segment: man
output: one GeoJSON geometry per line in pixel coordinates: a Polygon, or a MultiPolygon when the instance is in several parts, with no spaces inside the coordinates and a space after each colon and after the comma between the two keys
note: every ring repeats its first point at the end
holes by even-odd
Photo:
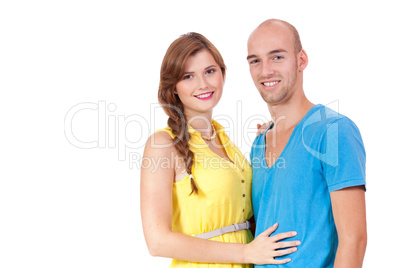
{"type": "MultiPolygon", "coordinates": [[[[303,91],[303,72],[308,63],[308,57],[301,44],[298,32],[293,26],[284,21],[271,19],[264,22],[253,31],[248,40],[248,61],[252,78],[263,99],[267,104],[273,123],[263,135],[259,135],[254,142],[251,154],[253,169],[252,199],[256,222],[256,236],[275,223],[279,223],[277,233],[296,230],[298,234],[294,239],[302,241],[297,251],[288,256],[293,260],[281,267],[317,268],[322,267],[362,267],[367,240],[365,206],[365,149],[358,128],[351,120],[322,105],[315,105],[308,100],[303,91]]],[[[273,264],[265,267],[275,267],[273,264]]]]}

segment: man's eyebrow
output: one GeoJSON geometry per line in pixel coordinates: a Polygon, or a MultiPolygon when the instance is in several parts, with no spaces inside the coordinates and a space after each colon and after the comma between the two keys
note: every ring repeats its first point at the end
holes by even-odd
{"type": "Polygon", "coordinates": [[[256,58],[257,56],[253,54],[248,56],[247,55],[247,60],[249,60],[251,58],[256,58]]]}
{"type": "MultiPolygon", "coordinates": [[[[276,49],[271,51],[266,55],[270,55],[278,53],[286,53],[288,52],[284,49],[276,49]]],[[[247,55],[247,60],[251,59],[252,58],[257,58],[257,55],[253,54],[248,56],[247,55]]]]}
{"type": "Polygon", "coordinates": [[[273,50],[268,53],[268,55],[270,55],[278,53],[287,52],[285,49],[275,49],[277,50],[273,50]]]}

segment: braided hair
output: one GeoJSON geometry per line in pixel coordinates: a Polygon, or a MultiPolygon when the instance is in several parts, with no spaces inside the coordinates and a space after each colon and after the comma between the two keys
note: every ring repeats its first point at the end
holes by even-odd
{"type": "Polygon", "coordinates": [[[160,80],[158,94],[158,100],[168,117],[168,126],[172,129],[172,133],[175,135],[174,144],[175,148],[179,155],[184,161],[186,172],[190,175],[191,187],[192,190],[190,194],[198,194],[198,189],[193,178],[192,169],[194,153],[190,149],[189,145],[190,135],[188,132],[187,120],[184,114],[184,107],[178,95],[175,93],[176,85],[182,78],[184,71],[184,65],[188,57],[194,55],[203,50],[209,51],[221,69],[223,78],[225,78],[225,72],[226,68],[222,56],[213,44],[209,40],[199,33],[191,32],[181,36],[172,43],[167,50],[162,63],[160,74],[160,80]]]}

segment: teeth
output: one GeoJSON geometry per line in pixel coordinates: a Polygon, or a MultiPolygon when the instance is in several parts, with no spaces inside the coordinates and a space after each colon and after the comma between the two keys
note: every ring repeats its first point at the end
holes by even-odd
{"type": "Polygon", "coordinates": [[[277,84],[279,82],[277,81],[273,82],[262,83],[266,86],[273,86],[277,84]]]}
{"type": "Polygon", "coordinates": [[[210,96],[211,94],[212,96],[212,92],[208,93],[195,96],[198,98],[205,98],[210,96]]]}

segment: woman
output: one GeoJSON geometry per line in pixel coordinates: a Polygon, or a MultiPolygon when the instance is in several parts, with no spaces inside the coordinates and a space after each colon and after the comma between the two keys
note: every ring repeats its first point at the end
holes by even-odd
{"type": "Polygon", "coordinates": [[[276,242],[294,236],[295,232],[284,233],[269,237],[271,233],[275,231],[277,224],[268,229],[257,237],[254,241],[247,222],[253,215],[251,203],[251,167],[239,150],[227,137],[222,126],[211,118],[213,109],[218,103],[222,94],[226,68],[219,52],[204,36],[196,33],[189,33],[175,40],[168,49],[162,63],[158,96],[163,109],[169,117],[168,127],[153,134],[149,139],[145,147],[141,175],[141,209],[144,234],[151,255],[174,258],[170,267],[253,267],[248,263],[261,264],[279,264],[289,262],[289,258],[275,261],[274,257],[289,254],[296,250],[297,241],[276,242]]]}

